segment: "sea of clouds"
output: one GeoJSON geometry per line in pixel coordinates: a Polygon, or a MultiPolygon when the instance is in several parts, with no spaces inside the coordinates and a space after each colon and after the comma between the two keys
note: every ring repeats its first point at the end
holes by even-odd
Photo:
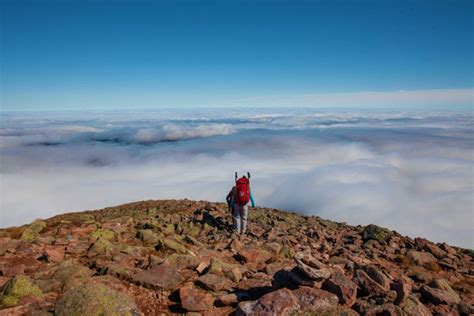
{"type": "Polygon", "coordinates": [[[252,173],[252,189],[258,205],[281,208],[354,224],[377,223],[413,237],[419,236],[464,247],[474,248],[474,117],[472,112],[382,112],[354,110],[340,111],[300,109],[239,109],[194,110],[59,112],[2,112],[0,128],[0,227],[18,225],[64,212],[99,208],[143,199],[184,198],[223,201],[233,182],[235,171],[252,173]]]}

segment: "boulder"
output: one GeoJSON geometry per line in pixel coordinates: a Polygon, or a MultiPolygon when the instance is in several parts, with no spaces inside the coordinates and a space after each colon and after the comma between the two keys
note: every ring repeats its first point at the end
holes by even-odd
{"type": "Polygon", "coordinates": [[[59,299],[54,310],[55,316],[73,316],[96,315],[111,316],[120,315],[137,316],[142,314],[132,299],[128,296],[104,285],[100,284],[83,284],[68,291],[59,299]]]}
{"type": "Polygon", "coordinates": [[[203,261],[204,262],[200,262],[196,268],[196,271],[200,274],[202,274],[209,266],[209,264],[203,261]]]}
{"type": "Polygon", "coordinates": [[[391,280],[387,276],[387,275],[382,272],[379,268],[373,265],[367,265],[362,268],[365,271],[369,277],[375,281],[386,290],[388,291],[390,288],[391,280]]]}
{"type": "Polygon", "coordinates": [[[441,243],[440,245],[439,243],[439,248],[440,248],[448,254],[453,255],[457,253],[457,251],[452,247],[445,243],[441,243]]]}
{"type": "Polygon", "coordinates": [[[282,247],[279,243],[275,242],[265,243],[265,249],[266,249],[270,252],[275,255],[278,255],[282,247]]]}
{"type": "Polygon", "coordinates": [[[235,282],[239,282],[242,279],[243,275],[242,275],[245,270],[245,268],[237,264],[228,263],[216,258],[211,258],[210,264],[207,272],[213,274],[217,275],[224,276],[235,282]]]}
{"type": "Polygon", "coordinates": [[[189,287],[182,287],[179,291],[181,305],[185,310],[190,311],[206,311],[212,308],[214,303],[214,298],[212,295],[205,292],[204,291],[189,287]]]}
{"type": "Polygon", "coordinates": [[[302,262],[304,264],[316,269],[320,269],[325,267],[325,265],[320,261],[315,258],[311,255],[306,253],[302,253],[302,252],[294,256],[294,259],[296,263],[302,262]]]}
{"type": "Polygon", "coordinates": [[[196,282],[200,286],[205,289],[217,292],[224,289],[228,289],[232,284],[230,280],[225,277],[213,274],[208,273],[199,277],[196,282]]]}
{"type": "Polygon", "coordinates": [[[99,237],[99,238],[95,240],[95,241],[89,248],[87,253],[88,257],[94,257],[100,255],[111,254],[116,250],[112,242],[105,238],[99,237]]]}
{"type": "Polygon", "coordinates": [[[409,278],[402,276],[398,278],[391,284],[390,289],[395,291],[397,294],[397,296],[395,300],[395,304],[399,304],[409,296],[411,292],[412,288],[412,284],[413,282],[409,278]]]}
{"type": "Polygon", "coordinates": [[[411,262],[421,266],[426,266],[430,264],[438,262],[437,261],[437,259],[430,253],[426,252],[422,252],[414,250],[408,250],[406,256],[411,262]]]}
{"type": "Polygon", "coordinates": [[[18,263],[14,264],[8,265],[1,267],[0,271],[1,271],[3,276],[8,277],[13,277],[20,274],[24,274],[26,268],[25,264],[21,263],[18,263]]]}
{"type": "Polygon", "coordinates": [[[304,314],[304,315],[311,316],[359,316],[359,313],[358,313],[352,309],[344,306],[332,306],[330,307],[321,307],[313,310],[304,314]]]}
{"type": "Polygon", "coordinates": [[[56,268],[52,274],[43,279],[36,281],[44,293],[54,291],[59,292],[63,292],[71,288],[77,284],[77,280],[86,279],[90,278],[95,272],[88,268],[68,260],[67,260],[60,263],[56,268]]]}
{"type": "Polygon", "coordinates": [[[438,279],[429,284],[430,286],[426,285],[421,288],[421,293],[424,299],[431,303],[436,304],[434,305],[445,304],[450,305],[457,304],[461,301],[460,297],[450,286],[446,279],[438,279]]]}
{"type": "Polygon", "coordinates": [[[310,287],[302,286],[297,289],[292,291],[295,296],[298,300],[301,312],[312,311],[318,309],[326,308],[336,306],[339,300],[335,294],[319,289],[310,287]]]}
{"type": "Polygon", "coordinates": [[[43,253],[43,255],[49,263],[59,263],[63,261],[64,260],[65,252],[65,248],[60,246],[59,247],[50,246],[46,247],[43,253]]]}
{"type": "Polygon", "coordinates": [[[0,308],[10,307],[14,306],[18,304],[22,298],[33,296],[33,297],[40,298],[44,296],[40,288],[35,284],[32,281],[28,276],[22,275],[17,275],[9,281],[6,284],[2,293],[0,297],[0,308]]]}
{"type": "Polygon", "coordinates": [[[105,229],[98,229],[96,230],[90,234],[90,237],[94,240],[101,238],[108,240],[113,240],[115,236],[115,232],[111,230],[105,229]]]}
{"type": "Polygon", "coordinates": [[[245,263],[264,263],[269,259],[273,256],[272,255],[266,251],[262,249],[243,249],[239,251],[238,252],[236,258],[245,263]]]}
{"type": "Polygon", "coordinates": [[[279,290],[265,294],[257,300],[240,302],[237,306],[236,313],[237,316],[243,315],[247,316],[251,315],[266,316],[281,315],[279,316],[291,315],[299,310],[298,300],[293,293],[288,289],[284,288],[279,290]]]}
{"type": "Polygon", "coordinates": [[[30,224],[23,232],[20,238],[22,240],[30,242],[37,238],[40,233],[47,225],[48,224],[44,221],[38,220],[30,224]]]}
{"type": "Polygon", "coordinates": [[[440,259],[446,256],[448,254],[436,245],[430,242],[429,242],[427,243],[426,243],[423,249],[426,251],[430,252],[432,254],[437,258],[440,259]]]}
{"type": "Polygon", "coordinates": [[[158,290],[171,290],[176,288],[185,281],[185,278],[180,274],[176,268],[168,263],[163,263],[150,269],[141,271],[132,276],[131,280],[135,283],[149,289],[158,290]]]}
{"type": "Polygon", "coordinates": [[[426,239],[418,237],[419,238],[415,238],[415,243],[417,247],[417,249],[422,250],[429,252],[439,259],[443,258],[447,253],[439,247],[426,239]]]}
{"type": "Polygon", "coordinates": [[[293,249],[289,246],[285,245],[280,249],[279,256],[290,259],[294,257],[295,253],[293,249]]]}
{"type": "Polygon", "coordinates": [[[406,313],[411,316],[431,316],[432,314],[428,308],[420,302],[416,296],[412,295],[410,295],[402,301],[399,305],[400,308],[406,313]]]}
{"type": "Polygon", "coordinates": [[[220,306],[225,306],[236,305],[239,301],[239,297],[238,295],[234,293],[229,293],[231,294],[227,294],[221,295],[218,299],[217,298],[216,305],[218,304],[220,306]]]}
{"type": "Polygon", "coordinates": [[[330,269],[326,268],[319,269],[315,269],[305,265],[300,264],[297,266],[301,273],[302,272],[304,276],[311,280],[320,281],[326,279],[330,277],[332,272],[330,269]]]}
{"type": "Polygon", "coordinates": [[[405,314],[403,310],[399,307],[393,304],[389,303],[385,304],[370,307],[365,314],[367,316],[377,316],[381,315],[388,316],[405,316],[405,314]]]}
{"type": "Polygon", "coordinates": [[[311,280],[315,280],[317,281],[329,278],[331,274],[331,270],[323,267],[317,268],[312,267],[307,264],[306,264],[301,260],[295,258],[296,263],[297,261],[297,266],[300,272],[306,277],[311,280]]]}
{"type": "Polygon", "coordinates": [[[155,247],[156,250],[166,250],[178,253],[184,254],[188,253],[188,251],[186,247],[180,243],[174,240],[167,238],[160,238],[156,246],[155,247]]]}
{"type": "Polygon", "coordinates": [[[335,272],[331,277],[324,282],[323,287],[326,290],[337,295],[339,299],[339,304],[351,307],[355,302],[357,298],[357,285],[353,281],[346,277],[343,273],[339,272],[335,272]]]}
{"type": "Polygon", "coordinates": [[[365,227],[362,233],[364,241],[372,240],[376,240],[380,243],[385,243],[394,235],[393,232],[385,228],[374,225],[372,224],[365,227]]]}
{"type": "Polygon", "coordinates": [[[372,295],[379,296],[383,295],[388,289],[385,288],[370,277],[366,272],[361,269],[357,269],[355,273],[355,278],[354,278],[356,282],[359,286],[360,287],[362,296],[372,295]]]}
{"type": "Polygon", "coordinates": [[[165,260],[166,263],[168,263],[173,266],[177,269],[179,270],[184,269],[194,269],[199,265],[199,261],[198,260],[195,256],[183,254],[170,254],[165,260]]]}
{"type": "Polygon", "coordinates": [[[142,230],[137,230],[136,235],[136,237],[142,241],[146,244],[156,244],[159,240],[159,239],[158,235],[154,233],[151,229],[140,229],[142,230]]]}

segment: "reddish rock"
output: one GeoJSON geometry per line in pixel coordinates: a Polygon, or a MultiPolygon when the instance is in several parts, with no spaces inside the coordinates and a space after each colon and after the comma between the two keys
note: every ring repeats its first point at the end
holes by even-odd
{"type": "Polygon", "coordinates": [[[320,261],[315,258],[311,255],[306,253],[299,253],[293,257],[297,264],[298,263],[302,262],[303,263],[306,265],[316,269],[321,269],[325,267],[325,265],[320,261]]]}
{"type": "MultiPolygon", "coordinates": [[[[432,311],[433,315],[440,316],[464,316],[465,314],[464,315],[459,313],[457,306],[449,305],[436,305],[438,306],[434,306],[431,311],[432,311]]],[[[472,316],[472,312],[467,315],[472,316]]]]}
{"type": "Polygon", "coordinates": [[[446,279],[439,279],[432,282],[429,287],[425,285],[421,288],[421,292],[424,299],[436,305],[442,304],[451,305],[459,303],[461,301],[460,297],[450,286],[446,279]]]}
{"type": "Polygon", "coordinates": [[[265,248],[269,250],[269,251],[275,255],[278,255],[282,247],[279,243],[275,242],[270,242],[272,243],[267,243],[265,244],[265,248]]]}
{"type": "Polygon", "coordinates": [[[271,254],[261,249],[241,249],[243,250],[238,251],[237,258],[242,261],[246,263],[251,263],[249,262],[258,263],[264,263],[269,259],[271,258],[271,254]]]}
{"type": "Polygon", "coordinates": [[[361,269],[357,269],[355,273],[355,278],[354,278],[356,282],[359,286],[361,290],[362,295],[365,296],[370,295],[374,295],[379,296],[384,294],[387,290],[382,286],[374,280],[365,272],[361,269]]]}
{"type": "Polygon", "coordinates": [[[388,316],[404,316],[406,315],[403,310],[399,307],[390,303],[386,304],[371,307],[365,314],[367,316],[377,316],[381,315],[388,316]]]}
{"type": "Polygon", "coordinates": [[[270,316],[277,315],[282,316],[289,315],[299,310],[298,300],[290,290],[284,288],[279,290],[266,294],[256,301],[248,301],[242,302],[237,305],[236,314],[238,316],[244,315],[247,316],[253,315],[254,316],[270,316]]]}
{"type": "Polygon", "coordinates": [[[0,276],[0,291],[4,286],[7,282],[8,282],[10,278],[5,276],[0,276]]]}
{"type": "Polygon", "coordinates": [[[83,236],[88,236],[98,228],[94,225],[87,225],[89,226],[81,227],[76,227],[69,230],[67,229],[65,230],[65,234],[63,235],[70,234],[73,236],[73,239],[76,239],[83,236]]]}
{"type": "Polygon", "coordinates": [[[212,308],[214,303],[214,298],[212,295],[200,290],[194,288],[186,287],[182,287],[179,291],[181,306],[188,311],[204,311],[208,310],[212,308]]]}
{"type": "Polygon", "coordinates": [[[135,283],[150,289],[159,290],[168,290],[176,288],[185,280],[177,270],[176,268],[167,263],[164,263],[147,270],[141,271],[132,276],[131,280],[135,283]]]}
{"type": "Polygon", "coordinates": [[[357,298],[357,285],[353,281],[348,278],[342,273],[336,271],[329,279],[324,282],[323,287],[326,290],[337,295],[339,299],[340,304],[351,307],[355,302],[357,298]]]}
{"type": "Polygon", "coordinates": [[[241,251],[243,248],[243,246],[241,242],[237,239],[232,239],[228,245],[227,244],[226,249],[228,249],[235,252],[241,251]]]}
{"type": "Polygon", "coordinates": [[[425,250],[426,251],[432,254],[439,259],[444,257],[448,254],[447,253],[439,247],[433,243],[423,238],[415,238],[415,243],[419,249],[425,250]]]}
{"type": "Polygon", "coordinates": [[[208,268],[209,264],[205,262],[200,262],[198,266],[196,267],[196,271],[200,274],[201,274],[208,268]]]}
{"type": "Polygon", "coordinates": [[[243,277],[241,269],[242,268],[236,267],[231,270],[230,270],[228,274],[231,279],[235,282],[239,282],[243,277]]]}
{"type": "Polygon", "coordinates": [[[391,282],[390,278],[385,275],[380,268],[377,267],[373,265],[367,265],[363,267],[364,272],[366,272],[369,277],[375,281],[387,291],[391,288],[390,287],[391,282]]]}
{"type": "Polygon", "coordinates": [[[199,277],[196,282],[200,286],[205,289],[215,291],[215,292],[219,291],[223,289],[227,289],[233,284],[230,280],[225,277],[212,274],[208,273],[199,277]]]}
{"type": "Polygon", "coordinates": [[[327,268],[322,267],[320,268],[315,268],[310,266],[306,264],[302,261],[297,259],[295,259],[297,263],[298,268],[304,276],[311,280],[321,280],[329,278],[331,274],[331,270],[327,268]]]}
{"type": "Polygon", "coordinates": [[[418,300],[416,296],[410,295],[410,296],[404,299],[399,305],[399,306],[403,311],[409,315],[416,316],[431,316],[432,314],[429,309],[418,300]]]}
{"type": "Polygon", "coordinates": [[[413,250],[409,250],[406,255],[409,260],[418,265],[424,266],[428,265],[432,263],[436,263],[437,259],[430,253],[426,252],[422,252],[413,250]]]}
{"type": "Polygon", "coordinates": [[[322,308],[336,306],[338,303],[338,297],[334,294],[320,289],[310,287],[302,286],[292,292],[298,300],[301,312],[310,311],[322,308]]]}
{"type": "Polygon", "coordinates": [[[226,294],[221,296],[217,299],[217,303],[221,306],[225,306],[236,305],[239,301],[239,297],[234,293],[230,293],[232,294],[226,294]]]}
{"type": "Polygon", "coordinates": [[[2,259],[0,256],[0,269],[4,276],[14,276],[18,274],[18,271],[23,271],[19,273],[23,273],[28,274],[36,271],[41,264],[42,263],[34,258],[37,257],[41,257],[32,253],[31,256],[21,256],[9,254],[8,256],[5,255],[2,259]]]}
{"type": "Polygon", "coordinates": [[[391,285],[390,289],[396,291],[397,295],[395,302],[398,305],[410,295],[412,288],[412,283],[411,279],[408,278],[403,276],[400,276],[399,278],[394,281],[391,285]]]}
{"type": "Polygon", "coordinates": [[[453,255],[457,253],[457,251],[453,248],[447,244],[445,243],[443,243],[439,245],[440,248],[447,253],[451,255],[453,255]]]}
{"type": "Polygon", "coordinates": [[[13,277],[17,275],[22,274],[25,272],[25,265],[23,264],[15,264],[17,265],[13,265],[2,267],[1,269],[2,275],[6,277],[13,277]]]}
{"type": "Polygon", "coordinates": [[[250,278],[242,280],[242,281],[238,283],[237,287],[240,289],[249,290],[247,289],[262,287],[271,287],[272,285],[272,277],[269,276],[263,273],[255,273],[257,274],[253,274],[250,278]]]}
{"type": "Polygon", "coordinates": [[[49,246],[51,247],[46,247],[43,254],[47,261],[53,263],[59,263],[63,261],[64,260],[65,252],[65,248],[63,247],[57,247],[49,246]]]}

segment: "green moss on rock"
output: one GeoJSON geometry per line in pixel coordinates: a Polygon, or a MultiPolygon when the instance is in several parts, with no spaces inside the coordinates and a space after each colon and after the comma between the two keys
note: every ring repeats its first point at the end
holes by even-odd
{"type": "Polygon", "coordinates": [[[292,248],[288,246],[283,246],[280,251],[279,255],[285,258],[289,259],[293,258],[295,254],[292,248]]]}
{"type": "Polygon", "coordinates": [[[101,254],[108,254],[112,253],[115,249],[114,245],[108,240],[105,238],[100,237],[93,243],[88,251],[88,255],[89,257],[101,254]]]}
{"type": "Polygon", "coordinates": [[[158,241],[158,243],[155,248],[158,250],[170,250],[179,253],[185,254],[188,252],[187,248],[178,242],[167,238],[163,238],[158,241]]]}
{"type": "Polygon", "coordinates": [[[38,220],[29,225],[23,232],[20,238],[21,240],[28,241],[32,241],[37,238],[39,234],[47,225],[48,224],[44,221],[38,220]]]}
{"type": "Polygon", "coordinates": [[[107,229],[97,229],[96,231],[92,232],[90,236],[94,239],[103,238],[107,240],[111,240],[114,239],[115,235],[115,232],[112,231],[107,229]]]}
{"type": "Polygon", "coordinates": [[[145,243],[148,244],[150,244],[158,242],[159,238],[159,236],[150,229],[139,229],[141,230],[137,230],[136,237],[141,240],[145,243]]]}
{"type": "Polygon", "coordinates": [[[30,278],[24,275],[17,275],[7,283],[1,297],[1,306],[6,307],[11,307],[17,305],[19,301],[22,297],[31,296],[42,297],[43,295],[42,291],[37,285],[32,282],[30,278]]]}
{"type": "Polygon", "coordinates": [[[129,316],[140,315],[140,312],[134,301],[128,296],[106,286],[101,284],[84,284],[66,292],[63,296],[57,303],[55,309],[55,315],[60,316],[82,316],[86,315],[95,316],[117,316],[122,315],[129,316]]]}
{"type": "Polygon", "coordinates": [[[363,239],[366,241],[371,240],[375,240],[379,242],[380,243],[386,243],[394,234],[393,232],[388,229],[371,224],[365,227],[362,233],[363,233],[363,239]]]}

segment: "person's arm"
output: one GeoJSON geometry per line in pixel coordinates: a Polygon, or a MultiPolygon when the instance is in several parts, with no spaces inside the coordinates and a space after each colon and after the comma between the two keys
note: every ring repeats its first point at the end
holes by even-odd
{"type": "Polygon", "coordinates": [[[255,204],[253,196],[251,190],[250,192],[250,198],[252,206],[253,207],[255,207],[255,204]]]}
{"type": "Polygon", "coordinates": [[[228,194],[226,198],[227,203],[230,208],[231,205],[232,198],[233,192],[233,190],[231,190],[228,194]]]}

